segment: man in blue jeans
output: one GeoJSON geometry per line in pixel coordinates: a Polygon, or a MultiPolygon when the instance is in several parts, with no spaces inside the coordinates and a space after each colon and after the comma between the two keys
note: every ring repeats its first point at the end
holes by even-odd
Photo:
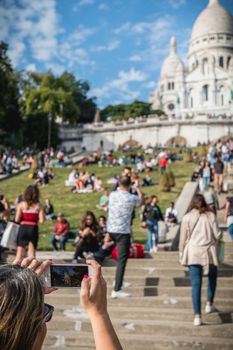
{"type": "Polygon", "coordinates": [[[122,298],[131,296],[129,293],[126,293],[121,290],[123,282],[124,274],[126,265],[129,255],[129,250],[131,242],[131,221],[134,208],[140,206],[142,198],[142,193],[139,186],[139,181],[134,184],[137,195],[132,194],[130,193],[131,185],[131,178],[128,176],[121,176],[119,184],[119,188],[115,191],[111,192],[109,199],[109,203],[108,208],[109,208],[107,224],[107,232],[109,233],[112,240],[115,244],[118,250],[118,259],[116,272],[115,287],[111,294],[112,298],[122,298]]]}

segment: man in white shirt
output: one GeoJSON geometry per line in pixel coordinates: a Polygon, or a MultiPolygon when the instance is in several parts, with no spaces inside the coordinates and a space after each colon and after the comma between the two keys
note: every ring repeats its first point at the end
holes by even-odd
{"type": "Polygon", "coordinates": [[[138,181],[135,184],[137,195],[130,194],[131,182],[130,177],[126,176],[122,176],[120,179],[120,185],[118,190],[111,192],[109,198],[107,227],[107,231],[117,247],[118,251],[118,259],[116,272],[115,287],[112,293],[112,298],[118,298],[127,297],[131,294],[126,293],[121,290],[122,287],[125,269],[129,254],[129,250],[131,241],[131,223],[133,211],[135,207],[139,207],[141,203],[142,197],[142,193],[138,181]]]}

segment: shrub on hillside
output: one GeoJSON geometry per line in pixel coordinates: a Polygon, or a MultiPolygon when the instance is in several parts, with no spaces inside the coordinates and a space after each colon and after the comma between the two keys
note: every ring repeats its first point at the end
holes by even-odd
{"type": "Polygon", "coordinates": [[[171,191],[171,187],[168,174],[169,173],[165,172],[161,175],[160,180],[159,186],[161,191],[164,192],[169,192],[171,191]]]}
{"type": "Polygon", "coordinates": [[[168,170],[168,176],[170,187],[175,187],[176,183],[175,182],[175,177],[173,172],[171,171],[173,170],[168,170]]]}
{"type": "Polygon", "coordinates": [[[184,161],[188,163],[191,162],[192,162],[192,155],[191,151],[189,151],[185,153],[184,156],[184,161]]]}

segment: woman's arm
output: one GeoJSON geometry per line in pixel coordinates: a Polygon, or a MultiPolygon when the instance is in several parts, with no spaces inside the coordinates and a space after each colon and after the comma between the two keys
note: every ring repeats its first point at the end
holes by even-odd
{"type": "Polygon", "coordinates": [[[44,223],[45,220],[44,209],[41,207],[39,211],[39,221],[40,223],[44,223]]]}
{"type": "Polygon", "coordinates": [[[180,254],[183,254],[184,249],[186,240],[187,240],[187,227],[186,218],[183,218],[182,223],[181,221],[180,235],[179,246],[179,250],[180,254]]]}
{"type": "Polygon", "coordinates": [[[20,223],[22,214],[22,206],[20,203],[17,208],[16,214],[15,217],[15,221],[16,223],[20,223]]]}
{"type": "Polygon", "coordinates": [[[84,278],[82,282],[80,297],[81,302],[83,306],[87,311],[91,321],[95,342],[96,350],[123,350],[113,327],[107,311],[107,290],[106,283],[102,276],[101,272],[101,268],[99,264],[92,260],[86,262],[93,267],[94,271],[92,279],[84,278]]]}

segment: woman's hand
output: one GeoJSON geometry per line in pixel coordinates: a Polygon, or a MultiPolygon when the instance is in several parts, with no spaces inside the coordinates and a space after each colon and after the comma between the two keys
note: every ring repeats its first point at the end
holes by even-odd
{"type": "MultiPolygon", "coordinates": [[[[42,262],[41,262],[34,258],[25,258],[20,262],[18,262],[19,265],[24,268],[28,268],[33,270],[38,276],[39,277],[41,277],[45,271],[49,268],[52,263],[52,261],[50,260],[46,260],[42,262]]],[[[44,294],[49,294],[58,289],[56,288],[49,287],[44,287],[44,294]]],[[[13,265],[15,263],[14,261],[13,265]]]]}
{"type": "Polygon", "coordinates": [[[92,266],[93,270],[93,278],[84,278],[82,282],[80,296],[80,300],[82,305],[89,314],[90,316],[96,314],[107,315],[107,290],[106,283],[102,275],[101,271],[101,267],[96,261],[92,260],[87,260],[87,264],[92,266]]]}

